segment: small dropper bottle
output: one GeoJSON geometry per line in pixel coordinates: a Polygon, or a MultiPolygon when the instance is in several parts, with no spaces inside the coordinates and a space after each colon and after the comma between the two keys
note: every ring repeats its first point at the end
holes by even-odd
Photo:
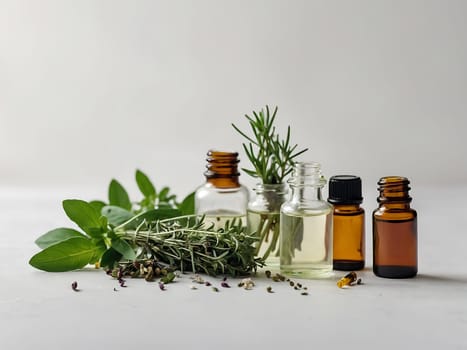
{"type": "Polygon", "coordinates": [[[364,209],[359,205],[363,202],[362,193],[362,185],[360,177],[351,175],[338,175],[330,178],[329,183],[329,193],[328,202],[334,205],[333,218],[333,266],[334,270],[352,271],[363,269],[365,264],[365,216],[364,209]]]}

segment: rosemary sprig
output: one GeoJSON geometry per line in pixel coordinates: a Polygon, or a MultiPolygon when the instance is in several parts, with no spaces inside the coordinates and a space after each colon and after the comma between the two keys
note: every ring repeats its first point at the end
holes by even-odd
{"type": "Polygon", "coordinates": [[[290,126],[288,126],[286,137],[283,140],[276,131],[274,123],[278,109],[277,105],[271,115],[268,105],[265,108],[258,112],[253,111],[253,117],[245,115],[253,132],[253,136],[249,136],[232,123],[233,128],[250,143],[243,143],[243,148],[254,169],[241,169],[251,176],[260,178],[263,184],[278,184],[283,183],[285,178],[291,173],[294,163],[294,159],[309,149],[297,150],[298,144],[292,146],[290,142],[290,126]]]}
{"type": "Polygon", "coordinates": [[[227,221],[223,228],[215,230],[214,225],[205,223],[204,217],[190,216],[184,216],[151,222],[145,222],[136,230],[126,230],[115,233],[121,238],[132,244],[144,248],[143,252],[138,256],[137,260],[145,260],[150,259],[167,264],[178,269],[182,272],[188,271],[201,272],[211,275],[226,274],[233,276],[241,276],[256,270],[258,266],[263,266],[263,259],[256,258],[253,244],[257,241],[256,237],[246,234],[240,220],[227,221]]]}

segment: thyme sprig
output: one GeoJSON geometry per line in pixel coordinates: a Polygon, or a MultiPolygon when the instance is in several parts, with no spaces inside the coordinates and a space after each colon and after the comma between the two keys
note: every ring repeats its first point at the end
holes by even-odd
{"type": "Polygon", "coordinates": [[[290,126],[288,126],[286,137],[282,140],[276,129],[274,123],[278,109],[277,105],[272,114],[270,112],[269,106],[267,106],[259,112],[253,111],[253,117],[245,115],[253,132],[253,136],[249,136],[232,123],[233,128],[250,143],[243,143],[243,148],[254,169],[241,169],[254,178],[260,178],[263,184],[278,184],[283,183],[286,177],[293,171],[294,159],[309,149],[306,148],[297,152],[298,144],[292,146],[290,142],[290,126]]]}

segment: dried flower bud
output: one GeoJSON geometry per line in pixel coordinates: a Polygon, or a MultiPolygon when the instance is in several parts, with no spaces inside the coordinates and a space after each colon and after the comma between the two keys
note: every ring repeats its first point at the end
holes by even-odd
{"type": "Polygon", "coordinates": [[[221,286],[225,288],[230,288],[229,284],[227,282],[223,281],[222,283],[221,281],[221,286]]]}
{"type": "Polygon", "coordinates": [[[165,285],[163,282],[159,282],[159,286],[160,290],[165,291],[166,290],[165,285]]]}
{"type": "Polygon", "coordinates": [[[73,281],[75,282],[72,282],[71,286],[73,291],[77,292],[78,290],[79,292],[78,285],[77,281],[73,281]]]}
{"type": "Polygon", "coordinates": [[[267,270],[266,269],[265,274],[267,278],[271,278],[271,271],[267,270]]]}
{"type": "Polygon", "coordinates": [[[268,286],[266,289],[268,293],[274,293],[274,292],[271,286],[268,286]]]}
{"type": "Polygon", "coordinates": [[[207,280],[204,284],[206,285],[204,286],[211,286],[211,283],[208,281],[207,280]]]}

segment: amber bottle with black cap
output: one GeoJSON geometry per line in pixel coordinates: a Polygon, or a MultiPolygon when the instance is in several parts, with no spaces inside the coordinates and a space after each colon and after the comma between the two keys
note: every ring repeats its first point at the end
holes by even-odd
{"type": "Polygon", "coordinates": [[[364,209],[359,205],[363,202],[361,177],[350,175],[337,175],[331,177],[329,181],[329,193],[328,202],[334,205],[333,220],[333,270],[339,270],[350,271],[363,269],[365,264],[365,218],[364,209]]]}
{"type": "Polygon", "coordinates": [[[407,178],[398,176],[382,177],[378,182],[379,198],[378,196],[379,207],[373,213],[373,270],[376,275],[380,277],[393,278],[407,278],[414,277],[417,273],[418,268],[417,263],[417,212],[409,207],[412,199],[409,195],[410,183],[407,178]]]}

